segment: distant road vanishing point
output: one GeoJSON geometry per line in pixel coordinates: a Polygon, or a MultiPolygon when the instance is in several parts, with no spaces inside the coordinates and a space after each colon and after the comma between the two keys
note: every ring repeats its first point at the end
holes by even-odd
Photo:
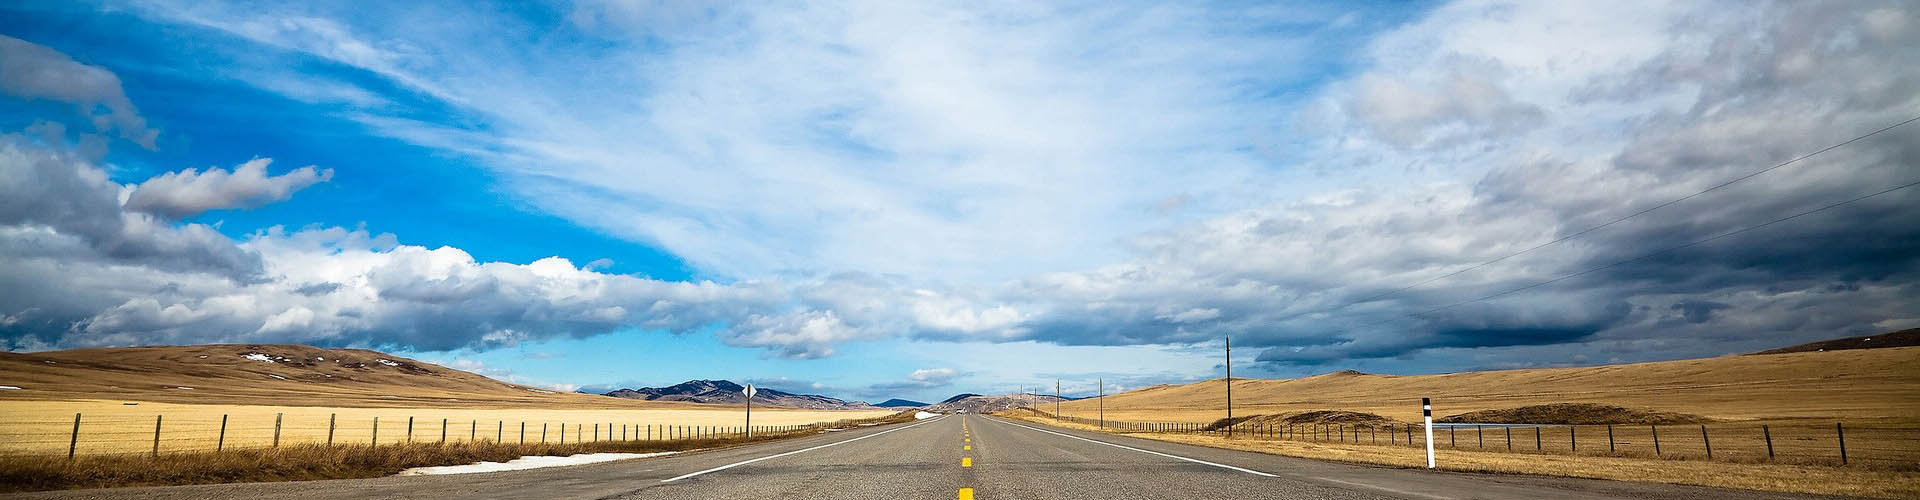
{"type": "Polygon", "coordinates": [[[492,473],[295,482],[204,485],[39,492],[9,496],[13,498],[311,500],[317,498],[419,498],[472,499],[517,498],[752,499],[1371,499],[1447,500],[1452,499],[1808,499],[1829,497],[1632,482],[1449,472],[1341,464],[1055,428],[981,415],[957,414],[908,423],[864,428],[745,446],[601,464],[492,473]]]}

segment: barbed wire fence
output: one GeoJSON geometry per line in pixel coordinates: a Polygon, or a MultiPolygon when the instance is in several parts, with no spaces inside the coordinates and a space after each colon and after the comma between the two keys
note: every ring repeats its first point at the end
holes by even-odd
{"type": "MultiPolygon", "coordinates": [[[[412,414],[346,419],[335,413],[323,418],[293,419],[282,413],[269,418],[235,419],[230,415],[184,414],[141,416],[90,416],[76,412],[72,420],[32,420],[0,423],[0,457],[46,456],[149,455],[267,449],[298,445],[378,447],[417,444],[551,444],[658,441],[664,442],[747,438],[747,426],[701,425],[653,421],[518,420],[463,418],[421,418],[412,414]]],[[[751,426],[751,436],[769,438],[800,433],[812,433],[855,425],[855,418],[804,424],[751,426]]]]}
{"type": "MultiPolygon", "coordinates": [[[[1648,425],[1638,424],[1594,425],[1541,424],[1435,424],[1434,443],[1437,449],[1500,453],[1650,458],[1672,460],[1705,460],[1739,463],[1781,463],[1842,466],[1868,465],[1920,471],[1920,426],[1846,424],[1840,421],[1794,421],[1648,425]]],[[[1348,445],[1423,448],[1425,444],[1421,424],[1394,422],[1276,422],[1255,416],[1226,425],[1190,422],[1144,422],[1057,415],[1035,408],[1025,408],[1045,418],[1091,426],[1113,433],[1194,434],[1231,439],[1293,441],[1348,445]]]]}

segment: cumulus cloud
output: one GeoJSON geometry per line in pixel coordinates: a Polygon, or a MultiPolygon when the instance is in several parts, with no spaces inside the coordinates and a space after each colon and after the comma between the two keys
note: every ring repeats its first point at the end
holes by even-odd
{"type": "Polygon", "coordinates": [[[317,169],[313,166],[302,167],[276,176],[267,174],[267,166],[273,161],[269,158],[257,158],[241,164],[230,171],[214,167],[200,173],[191,168],[181,171],[165,173],[142,182],[131,191],[126,203],[127,208],[178,220],[216,209],[251,208],[268,203],[286,200],[295,192],[317,183],[326,182],[332,178],[333,169],[317,169]]]}
{"type": "Polygon", "coordinates": [[[120,80],[115,74],[101,67],[81,63],[64,54],[44,46],[0,34],[0,92],[23,99],[46,99],[75,105],[80,113],[91,118],[95,127],[101,131],[117,129],[123,138],[149,149],[154,149],[158,131],[148,128],[145,120],[125,94],[120,80]]]}

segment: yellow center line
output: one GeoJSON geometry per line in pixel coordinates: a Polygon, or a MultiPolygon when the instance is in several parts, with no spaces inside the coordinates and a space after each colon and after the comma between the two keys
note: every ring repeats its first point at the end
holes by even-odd
{"type": "Polygon", "coordinates": [[[963,457],[961,464],[963,468],[972,466],[972,461],[970,457],[963,457]]]}
{"type": "Polygon", "coordinates": [[[966,445],[964,446],[963,447],[963,451],[969,451],[971,450],[971,446],[970,445],[966,445]]]}
{"type": "Polygon", "coordinates": [[[972,488],[962,488],[958,490],[958,500],[973,500],[974,497],[972,488]]]}

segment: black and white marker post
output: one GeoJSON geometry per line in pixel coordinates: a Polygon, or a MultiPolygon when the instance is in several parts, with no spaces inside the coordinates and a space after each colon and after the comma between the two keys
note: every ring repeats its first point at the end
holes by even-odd
{"type": "Polygon", "coordinates": [[[1425,428],[1426,453],[1427,457],[1427,468],[1435,468],[1433,436],[1432,408],[1430,398],[1422,398],[1423,414],[1423,420],[1425,428]]]}
{"type": "Polygon", "coordinates": [[[746,398],[746,428],[745,432],[748,439],[752,437],[751,433],[752,429],[751,422],[751,401],[757,391],[752,384],[747,384],[742,391],[746,398]]]}

